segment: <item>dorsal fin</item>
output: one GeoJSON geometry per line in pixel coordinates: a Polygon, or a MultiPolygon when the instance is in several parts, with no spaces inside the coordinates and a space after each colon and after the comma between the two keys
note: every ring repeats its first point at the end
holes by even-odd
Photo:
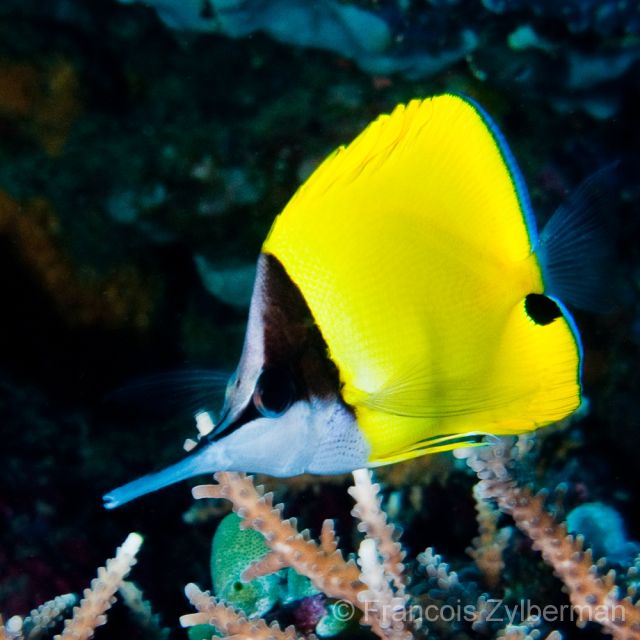
{"type": "Polygon", "coordinates": [[[611,281],[609,266],[612,261],[612,219],[606,208],[611,199],[616,163],[600,170],[585,180],[555,212],[544,227],[535,250],[541,266],[546,294],[568,305],[585,310],[600,311],[608,309],[614,300],[608,287],[611,281]]]}

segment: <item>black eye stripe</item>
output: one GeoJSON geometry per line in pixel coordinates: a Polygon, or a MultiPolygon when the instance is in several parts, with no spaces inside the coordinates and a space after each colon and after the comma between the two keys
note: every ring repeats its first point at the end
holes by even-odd
{"type": "Polygon", "coordinates": [[[285,366],[293,373],[299,398],[312,396],[324,398],[333,398],[340,394],[340,376],[337,368],[328,355],[328,347],[299,288],[295,285],[280,262],[273,255],[261,254],[260,261],[264,274],[264,290],[261,310],[262,314],[264,354],[264,369],[285,366]]]}
{"type": "Polygon", "coordinates": [[[238,417],[231,423],[221,430],[217,430],[209,434],[203,441],[210,442],[216,441],[227,436],[245,424],[258,418],[262,417],[252,401],[250,401],[238,417]]]}
{"type": "Polygon", "coordinates": [[[256,383],[256,389],[246,406],[234,421],[221,430],[215,430],[202,440],[209,442],[215,441],[227,436],[247,423],[262,417],[273,418],[277,417],[286,411],[294,401],[301,397],[293,376],[288,369],[274,367],[263,370],[256,383]],[[276,403],[271,406],[265,405],[263,399],[261,407],[256,402],[256,394],[259,390],[260,385],[268,383],[270,393],[282,391],[289,394],[288,396],[266,398],[267,403],[276,403]]]}

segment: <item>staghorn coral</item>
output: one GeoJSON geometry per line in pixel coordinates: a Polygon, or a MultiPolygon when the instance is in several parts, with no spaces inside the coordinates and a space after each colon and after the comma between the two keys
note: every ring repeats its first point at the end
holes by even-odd
{"type": "Polygon", "coordinates": [[[354,486],[348,489],[349,494],[353,497],[356,503],[350,514],[361,521],[357,528],[375,541],[377,552],[382,556],[382,566],[385,572],[391,579],[396,589],[400,595],[404,594],[406,587],[406,578],[403,573],[404,565],[402,564],[405,554],[400,544],[394,539],[395,533],[393,525],[387,522],[387,517],[382,509],[379,494],[380,485],[372,483],[372,474],[369,470],[361,469],[354,472],[354,486]]]}
{"type": "Polygon", "coordinates": [[[46,636],[47,632],[55,626],[77,602],[77,597],[73,594],[64,594],[53,599],[33,610],[23,623],[22,632],[24,636],[25,640],[35,640],[38,638],[46,636]]]}
{"type": "Polygon", "coordinates": [[[392,527],[386,523],[377,499],[377,488],[371,482],[367,471],[357,474],[355,495],[364,501],[357,506],[356,512],[362,521],[367,537],[361,544],[360,562],[362,573],[352,561],[346,561],[338,549],[332,525],[324,522],[319,543],[311,540],[307,532],[299,533],[295,519],[283,520],[281,504],[274,507],[272,494],[265,494],[261,486],[256,489],[252,479],[244,474],[232,472],[220,472],[215,475],[218,485],[202,485],[192,490],[195,498],[226,498],[232,502],[234,510],[244,521],[245,525],[261,532],[272,552],[247,570],[243,577],[247,579],[288,566],[310,579],[314,586],[329,597],[345,601],[362,612],[362,623],[368,625],[381,638],[406,638],[410,636],[405,626],[406,616],[402,615],[405,607],[404,582],[401,572],[402,551],[392,540],[392,527]],[[396,582],[401,589],[394,589],[392,582],[396,582]]]}
{"type": "Polygon", "coordinates": [[[565,524],[557,522],[544,506],[545,493],[534,494],[529,488],[517,486],[511,475],[510,469],[522,454],[512,439],[506,439],[501,443],[478,450],[467,450],[459,454],[477,474],[480,480],[479,491],[483,497],[496,500],[501,510],[512,516],[517,527],[531,539],[534,549],[540,551],[544,560],[564,583],[579,626],[583,626],[588,622],[597,622],[617,640],[640,640],[640,606],[629,597],[623,597],[615,582],[615,571],[603,575],[597,567],[602,563],[594,562],[591,550],[584,548],[584,540],[579,536],[569,535],[565,524]]]}
{"type": "Polygon", "coordinates": [[[406,596],[397,596],[392,587],[392,578],[386,570],[384,561],[380,561],[379,551],[374,538],[367,538],[360,543],[358,551],[358,561],[361,568],[361,580],[369,588],[360,594],[358,599],[364,606],[363,623],[371,625],[380,637],[401,640],[413,637],[406,627],[406,596]]]}
{"type": "Polygon", "coordinates": [[[54,640],[89,640],[94,634],[96,628],[106,622],[106,612],[111,606],[115,600],[115,594],[136,561],[136,555],[142,543],[142,538],[139,534],[131,533],[117,551],[115,557],[107,561],[105,567],[98,568],[98,575],[92,582],[90,587],[84,591],[84,596],[79,606],[74,608],[73,617],[65,621],[64,629],[62,634],[55,636],[54,640]]]}
{"type": "Polygon", "coordinates": [[[143,630],[147,639],[167,640],[170,634],[170,630],[162,626],[158,614],[154,613],[150,603],[145,599],[141,590],[135,583],[126,580],[118,587],[118,592],[121,597],[123,602],[129,610],[134,618],[136,627],[143,630]]]}
{"type": "Polygon", "coordinates": [[[298,574],[292,569],[281,570],[280,564],[267,546],[262,535],[253,529],[241,528],[242,520],[233,512],[224,517],[217,527],[212,542],[210,569],[214,596],[220,601],[241,611],[250,618],[264,615],[274,608],[286,606],[291,609],[295,621],[312,629],[325,614],[324,599],[307,578],[298,574]]]}
{"type": "MultiPolygon", "coordinates": [[[[504,629],[500,630],[496,636],[497,640],[539,640],[541,636],[540,630],[536,628],[539,623],[539,619],[525,620],[522,624],[516,625],[507,625],[504,629]]],[[[556,629],[545,636],[545,640],[562,640],[562,636],[556,629]]]]}
{"type": "MultiPolygon", "coordinates": [[[[360,571],[338,551],[333,526],[324,522],[319,543],[310,540],[307,533],[299,533],[294,519],[282,520],[282,506],[273,507],[271,496],[255,486],[247,475],[227,472],[215,474],[219,484],[198,487],[193,491],[196,498],[211,497],[229,499],[246,525],[262,533],[272,553],[245,571],[245,579],[291,566],[313,580],[315,586],[331,598],[342,599],[361,610],[361,623],[367,625],[381,638],[408,638],[434,631],[440,637],[473,637],[474,633],[515,640],[544,638],[540,617],[522,608],[519,621],[503,602],[480,592],[474,584],[463,581],[431,547],[417,557],[418,565],[426,575],[426,584],[415,570],[411,594],[408,590],[403,551],[382,509],[378,495],[379,486],[373,483],[369,471],[361,470],[354,473],[355,485],[348,492],[358,501],[351,514],[362,521],[358,527],[366,536],[359,545],[358,560],[360,571]],[[460,613],[455,620],[441,616],[426,619],[428,630],[421,630],[422,619],[414,615],[415,605],[422,609],[420,615],[429,610],[441,611],[458,606],[460,613]],[[495,618],[496,601],[504,607],[500,618],[495,618]],[[507,626],[495,627],[498,620],[508,621],[507,626]]],[[[584,551],[582,538],[568,535],[565,525],[557,523],[544,508],[542,495],[535,495],[528,489],[517,486],[511,475],[515,461],[524,459],[532,450],[533,438],[505,439],[496,445],[456,452],[478,475],[480,480],[474,491],[479,507],[480,534],[473,550],[481,566],[486,562],[497,578],[502,578],[502,552],[510,540],[501,536],[496,526],[497,513],[487,505],[487,500],[496,500],[501,511],[512,516],[518,528],[526,534],[565,585],[579,627],[590,621],[597,622],[618,640],[631,640],[640,637],[639,607],[631,601],[637,591],[631,584],[626,599],[616,586],[613,572],[601,575],[602,560],[594,565],[590,551],[584,551]]],[[[560,640],[558,631],[548,629],[546,638],[560,640]]],[[[631,568],[628,575],[629,579],[638,573],[631,568]]],[[[221,604],[212,600],[211,608],[221,604]]],[[[189,621],[205,620],[202,616],[189,621]]]]}
{"type": "Polygon", "coordinates": [[[378,484],[373,484],[371,471],[364,469],[353,471],[354,486],[349,488],[349,493],[357,503],[351,513],[360,522],[357,528],[367,536],[360,544],[358,553],[361,570],[361,579],[369,589],[359,594],[358,598],[365,606],[364,622],[368,623],[372,615],[376,616],[385,637],[401,639],[411,637],[406,626],[406,607],[408,600],[403,561],[405,555],[400,544],[394,540],[395,528],[387,522],[387,517],[381,507],[378,484]]]}
{"type": "Polygon", "coordinates": [[[442,615],[429,616],[428,627],[440,638],[467,636],[471,635],[470,630],[486,636],[491,634],[492,628],[488,621],[490,611],[488,594],[480,593],[475,584],[462,581],[456,571],[452,570],[447,562],[430,546],[416,557],[418,566],[417,573],[420,577],[424,576],[426,584],[420,585],[420,593],[413,598],[422,606],[421,615],[431,611],[441,611],[447,608],[456,608],[463,607],[464,614],[453,620],[447,619],[442,615]]]}
{"type": "MultiPolygon", "coordinates": [[[[298,532],[296,519],[283,520],[282,515],[283,505],[273,505],[273,494],[265,494],[262,487],[255,487],[251,478],[243,474],[232,472],[220,472],[214,475],[218,485],[202,485],[194,488],[193,492],[194,498],[226,498],[232,502],[234,510],[244,521],[246,526],[250,526],[264,535],[266,543],[272,549],[269,571],[274,567],[292,566],[299,573],[310,578],[314,585],[329,596],[346,600],[357,606],[359,593],[365,588],[359,578],[359,572],[354,562],[345,561],[341,552],[337,549],[333,535],[326,529],[320,545],[311,540],[308,535],[298,532]]],[[[252,571],[251,577],[256,577],[256,572],[252,571]]]]}
{"type": "Polygon", "coordinates": [[[269,626],[262,619],[250,620],[241,612],[218,601],[209,594],[200,590],[195,584],[190,583],[185,588],[185,593],[190,602],[199,613],[183,615],[179,622],[185,627],[203,624],[211,624],[223,633],[225,637],[242,637],[267,640],[294,640],[298,638],[292,626],[283,631],[276,623],[269,626]]]}
{"type": "MultiPolygon", "coordinates": [[[[54,636],[54,640],[88,640],[93,637],[96,628],[106,623],[106,613],[115,601],[115,594],[122,585],[124,580],[136,562],[136,556],[142,543],[142,537],[136,533],[131,533],[117,550],[115,556],[107,561],[105,566],[98,569],[97,576],[83,594],[83,598],[78,606],[74,607],[72,617],[65,620],[62,633],[54,636]]],[[[14,616],[4,625],[0,616],[0,640],[34,640],[43,636],[55,626],[63,614],[75,603],[76,599],[72,594],[66,594],[44,604],[33,611],[24,620],[18,616],[14,616]]]]}
{"type": "MultiPolygon", "coordinates": [[[[222,472],[215,475],[219,484],[196,487],[193,492],[196,498],[226,498],[245,527],[261,533],[269,552],[244,570],[243,581],[291,567],[309,578],[320,591],[339,602],[321,603],[323,611],[345,605],[360,610],[360,620],[380,638],[406,640],[433,632],[440,638],[473,638],[476,633],[499,640],[538,640],[546,635],[547,640],[560,640],[559,632],[540,629],[541,620],[530,614],[519,620],[507,614],[500,619],[508,624],[497,627],[491,598],[454,570],[430,547],[417,557],[417,564],[407,563],[393,527],[382,509],[378,486],[367,469],[354,472],[354,486],[348,491],[356,501],[352,513],[365,537],[358,546],[358,566],[340,551],[332,521],[325,520],[317,543],[305,532],[299,532],[295,519],[283,520],[281,505],[274,506],[272,496],[253,484],[252,478],[240,473],[222,472]],[[414,617],[415,609],[443,611],[455,605],[465,605],[458,619],[414,617]]],[[[498,505],[530,539],[566,587],[580,627],[591,620],[598,623],[617,640],[633,640],[640,637],[639,608],[633,602],[637,566],[628,570],[629,590],[625,598],[616,586],[614,573],[601,574],[602,561],[594,565],[590,551],[584,551],[581,537],[574,537],[545,510],[543,496],[518,486],[513,478],[516,461],[523,460],[531,447],[531,439],[506,439],[497,445],[456,452],[480,477],[474,493],[478,500],[496,500],[498,505]]],[[[133,533],[86,593],[60,638],[90,638],[95,627],[105,622],[105,614],[118,588],[128,602],[148,621],[141,625],[152,637],[166,637],[137,588],[121,582],[133,563],[141,539],[133,533]]],[[[268,613],[262,610],[249,615],[231,606],[225,599],[217,598],[189,583],[184,591],[198,612],[181,617],[182,626],[213,625],[223,636],[295,640],[314,630],[314,626],[304,628],[296,618],[296,626],[282,627],[276,622],[268,624],[257,616],[268,613]]],[[[13,618],[0,628],[0,638],[22,639],[40,637],[26,634],[30,623],[13,618]]],[[[495,539],[496,512],[485,510],[482,502],[480,529],[484,527],[488,545],[495,539]]]]}
{"type": "Polygon", "coordinates": [[[504,567],[503,553],[508,543],[511,531],[507,528],[497,529],[497,522],[500,513],[485,499],[480,490],[479,485],[475,484],[473,491],[474,498],[476,505],[477,519],[480,535],[472,540],[472,546],[467,549],[467,553],[473,558],[483,575],[487,585],[490,589],[495,590],[499,583],[504,567]]]}

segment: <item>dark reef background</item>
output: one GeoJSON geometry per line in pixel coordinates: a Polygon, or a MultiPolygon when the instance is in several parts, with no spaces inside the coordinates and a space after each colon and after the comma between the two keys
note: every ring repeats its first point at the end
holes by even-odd
{"type": "MultiPolygon", "coordinates": [[[[142,390],[132,406],[109,401],[113,390],[142,375],[191,367],[232,371],[241,348],[254,262],[271,221],[311,170],[334,147],[348,141],[372,119],[402,101],[454,90],[475,97],[499,123],[525,175],[540,223],[584,177],[618,160],[619,185],[611,193],[607,214],[616,221],[615,264],[607,275],[619,301],[607,315],[576,314],[586,350],[584,374],[588,415],[544,437],[532,479],[538,487],[566,486],[567,509],[584,502],[605,501],[623,515],[629,540],[640,540],[638,461],[640,457],[640,217],[639,213],[640,9],[637,2],[478,0],[315,0],[149,2],[4,0],[0,9],[0,612],[19,615],[59,593],[81,590],[129,531],[141,532],[146,540],[133,576],[177,639],[177,616],[189,610],[181,590],[191,580],[208,587],[208,549],[216,520],[190,525],[183,517],[193,502],[186,482],[109,513],[100,506],[105,490],[180,458],[182,441],[195,432],[188,405],[166,391],[142,390]]],[[[394,517],[403,526],[410,556],[431,544],[456,567],[471,563],[464,550],[476,533],[470,477],[444,455],[387,470],[385,495],[395,494],[404,505],[394,517]]],[[[324,517],[337,517],[345,548],[350,548],[350,501],[341,480],[272,483],[289,508],[316,532],[324,517]]],[[[120,637],[127,626],[126,613],[117,608],[97,637],[120,637]]],[[[513,569],[511,592],[521,593],[533,578],[513,569]]],[[[539,567],[542,592],[561,596],[548,571],[539,567]]]]}

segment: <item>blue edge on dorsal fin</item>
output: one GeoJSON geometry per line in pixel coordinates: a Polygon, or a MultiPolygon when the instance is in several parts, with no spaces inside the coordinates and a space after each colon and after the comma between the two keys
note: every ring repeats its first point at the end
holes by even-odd
{"type": "Polygon", "coordinates": [[[553,214],[539,235],[527,188],[523,176],[503,134],[487,112],[473,98],[457,94],[475,108],[492,134],[508,169],[521,207],[532,250],[536,254],[541,269],[545,295],[554,300],[562,312],[572,331],[579,351],[581,376],[583,349],[577,326],[567,306],[590,311],[603,311],[611,308],[613,300],[608,286],[613,254],[613,237],[611,216],[606,215],[605,207],[608,198],[612,193],[618,163],[607,165],[586,179],[553,214]]]}

